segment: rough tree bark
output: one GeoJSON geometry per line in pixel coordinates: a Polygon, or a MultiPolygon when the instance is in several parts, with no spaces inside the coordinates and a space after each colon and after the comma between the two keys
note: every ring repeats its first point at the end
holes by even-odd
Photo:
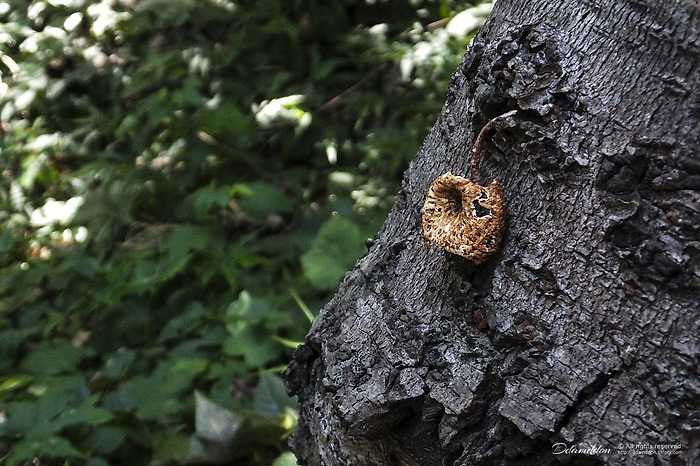
{"type": "Polygon", "coordinates": [[[453,77],[442,114],[406,174],[394,208],[368,252],[346,276],[336,297],[325,307],[286,372],[287,388],[301,400],[300,425],[290,442],[302,465],[632,464],[700,464],[700,156],[700,4],[691,0],[499,0],[453,77]],[[421,208],[431,182],[445,171],[468,176],[471,144],[488,120],[512,109],[518,113],[502,121],[484,142],[481,171],[485,183],[499,177],[507,201],[507,230],[502,250],[480,265],[425,244],[421,234],[421,208]]]}

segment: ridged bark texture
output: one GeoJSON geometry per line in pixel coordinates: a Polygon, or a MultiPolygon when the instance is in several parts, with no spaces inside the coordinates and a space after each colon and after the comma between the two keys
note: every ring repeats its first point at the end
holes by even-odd
{"type": "Polygon", "coordinates": [[[335,298],[324,308],[286,373],[287,388],[301,400],[300,426],[290,442],[302,465],[630,464],[700,465],[700,4],[690,0],[498,0],[490,18],[468,49],[461,67],[454,74],[442,114],[406,174],[394,208],[370,249],[347,276],[335,298]],[[518,112],[498,125],[484,143],[481,164],[483,183],[499,178],[507,201],[507,228],[502,250],[479,265],[435,247],[429,248],[421,236],[421,209],[432,180],[447,172],[468,176],[473,140],[487,121],[512,109],[518,112]]]}

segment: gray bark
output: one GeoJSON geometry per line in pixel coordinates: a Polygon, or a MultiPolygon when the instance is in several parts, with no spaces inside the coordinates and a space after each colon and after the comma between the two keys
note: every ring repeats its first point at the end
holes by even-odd
{"type": "Polygon", "coordinates": [[[700,123],[700,5],[695,1],[499,0],[453,77],[442,114],[406,174],[394,208],[368,252],[348,274],[334,299],[324,309],[286,372],[287,388],[301,400],[300,425],[290,442],[302,465],[626,464],[700,464],[700,123]],[[501,251],[480,265],[425,244],[421,234],[421,208],[430,183],[445,171],[468,176],[471,145],[482,126],[492,118],[512,109],[518,113],[504,120],[484,143],[481,170],[485,185],[497,176],[507,199],[507,230],[501,251]],[[557,443],[578,449],[557,456],[557,443]],[[663,454],[658,444],[677,454],[663,454]],[[648,445],[654,454],[640,454],[648,445]]]}

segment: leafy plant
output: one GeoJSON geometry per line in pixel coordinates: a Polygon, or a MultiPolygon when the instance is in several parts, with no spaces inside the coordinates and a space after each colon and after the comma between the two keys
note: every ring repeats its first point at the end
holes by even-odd
{"type": "Polygon", "coordinates": [[[482,20],[488,9],[455,16],[468,2],[419,0],[397,4],[357,1],[99,0],[0,1],[0,439],[0,463],[11,464],[182,464],[192,460],[284,465],[295,463],[283,441],[295,424],[294,401],[287,398],[277,371],[288,362],[294,343],[302,341],[311,317],[327,301],[385,217],[403,171],[439,112],[450,73],[458,64],[472,29],[454,30],[466,18],[482,20]]]}

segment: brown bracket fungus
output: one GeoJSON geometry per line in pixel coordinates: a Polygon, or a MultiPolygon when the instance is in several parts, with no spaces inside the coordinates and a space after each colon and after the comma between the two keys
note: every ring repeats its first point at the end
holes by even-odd
{"type": "Polygon", "coordinates": [[[454,254],[467,258],[478,264],[483,262],[500,247],[505,227],[506,204],[503,192],[497,178],[488,186],[482,186],[479,167],[484,137],[500,122],[517,114],[517,110],[511,110],[488,121],[482,128],[477,136],[472,149],[471,168],[472,180],[446,173],[434,180],[427,194],[422,213],[422,223],[423,235],[429,246],[435,244],[454,254]]]}
{"type": "Polygon", "coordinates": [[[505,221],[506,202],[498,180],[494,180],[489,186],[485,187],[465,178],[453,175],[449,172],[440,176],[432,183],[425,200],[422,217],[423,235],[429,245],[436,244],[451,253],[456,254],[471,260],[478,264],[484,262],[490,255],[498,250],[503,236],[505,221]]]}

